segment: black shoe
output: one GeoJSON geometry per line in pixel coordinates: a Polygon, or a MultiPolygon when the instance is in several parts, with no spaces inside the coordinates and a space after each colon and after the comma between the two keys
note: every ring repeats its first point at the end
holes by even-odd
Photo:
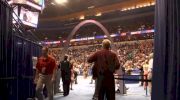
{"type": "Polygon", "coordinates": [[[68,94],[63,94],[64,96],[68,96],[68,94]]]}
{"type": "Polygon", "coordinates": [[[118,93],[120,93],[120,90],[118,89],[115,91],[118,93]]]}
{"type": "Polygon", "coordinates": [[[95,97],[93,97],[92,100],[99,100],[95,97]]]}

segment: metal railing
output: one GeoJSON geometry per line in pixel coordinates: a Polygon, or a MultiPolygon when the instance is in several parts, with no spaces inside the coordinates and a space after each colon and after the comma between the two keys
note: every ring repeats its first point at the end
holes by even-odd
{"type": "MultiPolygon", "coordinates": [[[[123,80],[123,85],[124,83],[125,85],[125,81],[134,81],[145,82],[147,85],[148,82],[152,82],[152,80],[148,79],[148,76],[146,75],[128,75],[122,74],[124,75],[113,75],[116,77],[113,79],[122,80],[123,80]],[[133,79],[127,78],[124,76],[134,76],[145,77],[145,80],[144,78],[142,79],[133,79]],[[117,77],[118,77],[118,78],[117,79],[117,77]],[[122,78],[121,79],[121,77],[122,77],[122,78]]],[[[146,97],[148,95],[148,91],[146,86],[146,97]]],[[[125,92],[124,87],[124,84],[123,86],[123,94],[125,92]]]]}

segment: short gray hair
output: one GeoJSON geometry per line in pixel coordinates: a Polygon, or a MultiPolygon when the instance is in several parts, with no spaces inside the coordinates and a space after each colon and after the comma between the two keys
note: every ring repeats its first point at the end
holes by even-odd
{"type": "Polygon", "coordinates": [[[102,45],[104,49],[109,49],[111,46],[111,41],[107,39],[105,39],[102,41],[102,45]]]}

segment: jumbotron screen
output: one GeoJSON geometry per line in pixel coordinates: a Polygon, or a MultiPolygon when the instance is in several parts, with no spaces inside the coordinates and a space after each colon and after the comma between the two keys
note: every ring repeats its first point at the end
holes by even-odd
{"type": "Polygon", "coordinates": [[[35,12],[29,11],[29,10],[22,7],[21,10],[20,15],[19,19],[20,18],[23,23],[23,24],[34,27],[37,27],[38,21],[39,12],[35,12]]]}
{"type": "Polygon", "coordinates": [[[41,11],[42,10],[43,10],[45,6],[44,1],[45,0],[8,0],[8,3],[11,4],[21,4],[30,6],[36,9],[41,11]]]}
{"type": "MultiPolygon", "coordinates": [[[[20,15],[18,16],[20,20],[21,20],[23,24],[31,27],[37,28],[38,22],[39,12],[37,12],[29,11],[29,10],[22,7],[21,6],[20,15]]],[[[19,19],[17,17],[18,13],[17,15],[17,7],[15,7],[14,10],[15,15],[14,13],[13,16],[15,19],[15,20],[19,19]]],[[[14,20],[13,23],[16,23],[14,20]]]]}
{"type": "Polygon", "coordinates": [[[42,6],[44,2],[44,0],[28,0],[41,6],[42,6]]]}

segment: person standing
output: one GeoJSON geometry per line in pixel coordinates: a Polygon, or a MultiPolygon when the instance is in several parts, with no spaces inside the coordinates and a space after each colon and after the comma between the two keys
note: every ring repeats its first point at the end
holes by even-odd
{"type": "Polygon", "coordinates": [[[84,77],[85,80],[88,76],[88,64],[84,63],[83,73],[84,77]]]}
{"type": "Polygon", "coordinates": [[[42,50],[42,55],[38,60],[36,67],[36,73],[35,80],[34,80],[37,85],[36,86],[36,95],[38,99],[39,100],[44,100],[43,97],[42,90],[43,92],[43,85],[45,85],[47,89],[48,93],[49,100],[53,100],[53,84],[55,80],[56,67],[56,63],[53,57],[49,56],[48,53],[48,49],[47,47],[43,47],[42,50]]]}
{"type": "MultiPolygon", "coordinates": [[[[144,80],[147,80],[148,76],[148,69],[149,65],[148,64],[148,60],[145,60],[145,62],[143,66],[144,74],[144,80]]],[[[144,81],[144,89],[146,89],[148,85],[148,84],[149,83],[144,81]]]]}
{"type": "Polygon", "coordinates": [[[57,69],[55,82],[54,87],[54,94],[59,93],[61,92],[60,85],[61,74],[61,70],[60,65],[58,60],[56,63],[56,65],[59,67],[57,69]]]}
{"type": "Polygon", "coordinates": [[[75,84],[78,84],[77,79],[79,72],[79,67],[78,69],[77,64],[75,64],[74,69],[74,76],[75,84]]]}
{"type": "Polygon", "coordinates": [[[98,83],[97,82],[97,68],[96,65],[95,67],[93,63],[92,70],[92,75],[93,73],[92,78],[92,80],[95,80],[95,88],[92,100],[98,100],[99,89],[100,87],[98,83]]]}
{"type": "Polygon", "coordinates": [[[63,84],[63,88],[64,94],[62,95],[66,96],[69,95],[70,86],[71,78],[71,64],[68,60],[68,56],[66,56],[68,55],[64,56],[64,60],[62,61],[61,61],[60,65],[61,63],[60,67],[61,65],[62,80],[63,84]]]}
{"type": "MultiPolygon", "coordinates": [[[[153,54],[152,52],[149,56],[150,61],[149,59],[149,61],[148,74],[148,80],[152,80],[152,76],[153,64],[153,54]]],[[[150,95],[151,95],[152,89],[152,82],[148,82],[148,86],[150,95]]]]}
{"type": "Polygon", "coordinates": [[[69,62],[71,63],[71,76],[70,89],[73,90],[73,85],[75,78],[74,80],[75,75],[74,74],[74,69],[73,71],[74,67],[74,61],[69,62]]]}
{"type": "Polygon", "coordinates": [[[99,88],[98,95],[98,100],[104,100],[106,98],[108,100],[115,100],[115,86],[114,75],[113,75],[115,71],[115,70],[119,69],[120,65],[118,58],[116,54],[110,50],[111,44],[111,43],[108,39],[104,39],[106,40],[103,40],[102,44],[103,48],[102,50],[98,51],[89,57],[88,60],[89,63],[93,63],[94,61],[94,63],[97,68],[97,83],[99,88]]]}
{"type": "MultiPolygon", "coordinates": [[[[120,94],[126,94],[127,92],[127,88],[126,88],[124,80],[117,80],[117,83],[118,87],[117,92],[120,92],[120,94]]],[[[123,68],[121,66],[116,72],[116,73],[118,76],[116,77],[120,78],[124,78],[121,76],[124,75],[123,68]]]]}

